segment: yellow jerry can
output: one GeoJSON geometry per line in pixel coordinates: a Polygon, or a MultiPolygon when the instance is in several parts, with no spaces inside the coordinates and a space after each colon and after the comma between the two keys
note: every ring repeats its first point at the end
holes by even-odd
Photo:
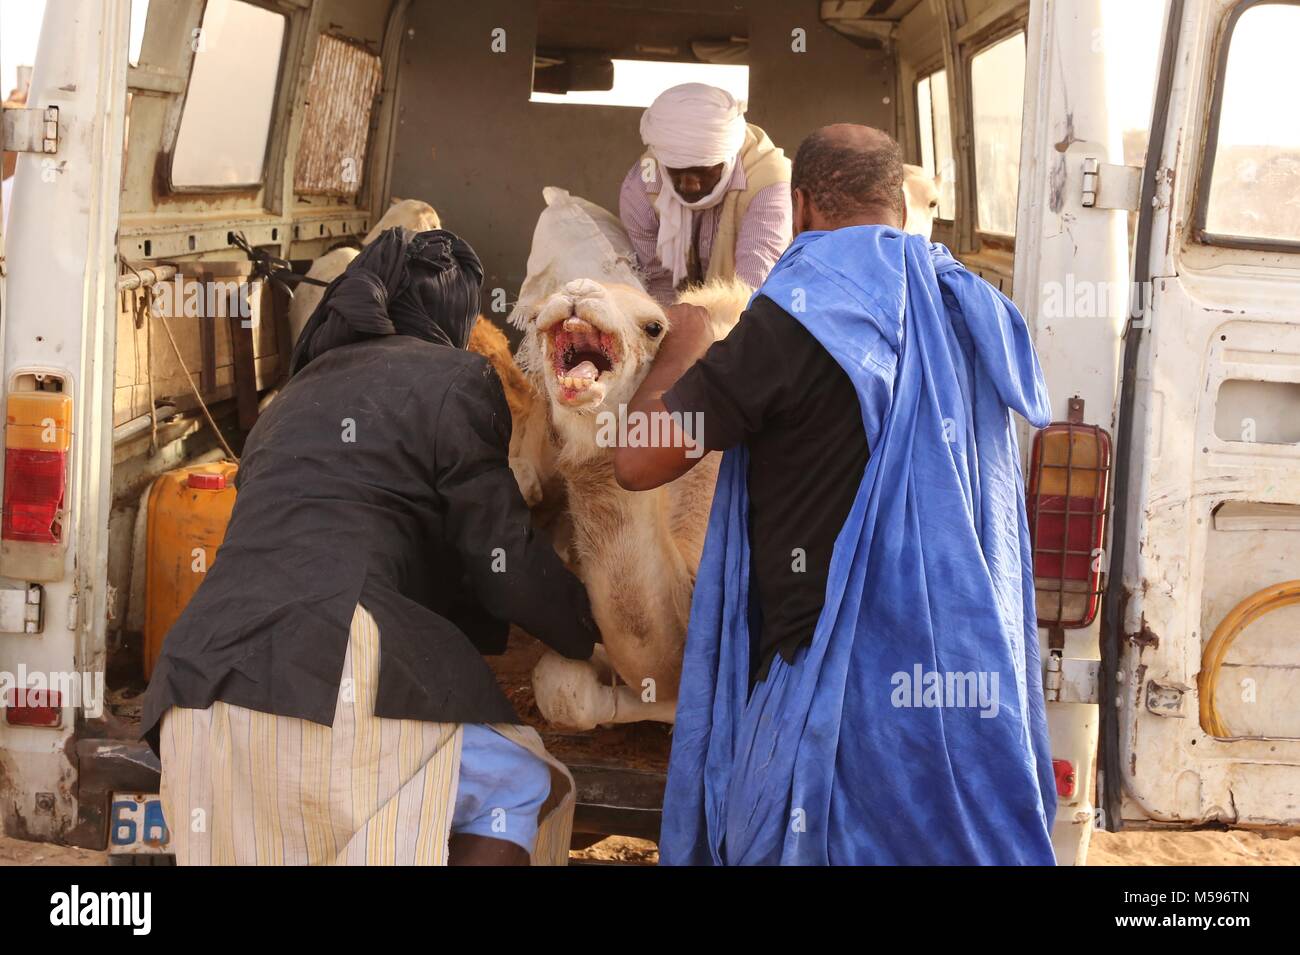
{"type": "Polygon", "coordinates": [[[238,465],[232,462],[217,462],[180,468],[161,475],[153,485],[148,499],[146,537],[144,649],[143,668],[146,679],[151,677],[165,637],[205,577],[224,537],[236,496],[234,480],[238,465]]]}

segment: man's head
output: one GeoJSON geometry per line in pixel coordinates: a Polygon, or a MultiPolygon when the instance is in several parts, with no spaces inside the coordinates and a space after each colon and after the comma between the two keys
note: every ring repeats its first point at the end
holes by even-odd
{"type": "Polygon", "coordinates": [[[726,166],[725,162],[707,166],[694,166],[682,168],[664,167],[676,193],[687,203],[696,203],[712,194],[717,187],[726,166]]]}
{"type": "Polygon", "coordinates": [[[380,336],[403,335],[454,348],[466,348],[478,310],[483,268],[473,249],[455,234],[442,229],[417,232],[396,226],[383,232],[351,261],[344,272],[331,283],[298,337],[290,363],[291,375],[299,372],[310,362],[331,349],[380,336]]]}
{"type": "Polygon", "coordinates": [[[642,139],[665,172],[678,196],[686,203],[696,203],[710,196],[718,187],[728,164],[734,160],[744,142],[747,127],[744,118],[744,104],[722,89],[692,82],[673,87],[660,94],[643,115],[641,122],[642,139]]]}
{"type": "Polygon", "coordinates": [[[791,185],[795,234],[806,231],[837,229],[857,225],[887,225],[902,229],[906,220],[903,186],[904,172],[901,147],[889,135],[872,127],[853,124],[835,124],[818,129],[808,136],[800,146],[793,164],[791,185]]]}

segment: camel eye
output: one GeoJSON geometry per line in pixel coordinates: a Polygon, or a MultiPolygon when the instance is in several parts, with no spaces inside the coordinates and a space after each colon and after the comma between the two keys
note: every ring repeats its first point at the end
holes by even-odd
{"type": "Polygon", "coordinates": [[[650,338],[657,338],[661,333],[663,328],[660,322],[650,322],[642,328],[650,338]]]}

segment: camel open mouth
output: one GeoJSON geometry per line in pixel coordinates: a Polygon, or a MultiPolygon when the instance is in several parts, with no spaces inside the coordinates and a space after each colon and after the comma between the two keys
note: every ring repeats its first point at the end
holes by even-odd
{"type": "Polygon", "coordinates": [[[572,400],[583,394],[605,375],[615,370],[621,357],[618,342],[614,335],[600,330],[583,319],[571,317],[553,327],[550,333],[551,366],[564,399],[572,400]]]}

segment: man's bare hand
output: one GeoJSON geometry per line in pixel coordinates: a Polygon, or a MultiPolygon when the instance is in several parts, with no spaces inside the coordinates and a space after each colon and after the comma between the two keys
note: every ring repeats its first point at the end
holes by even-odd
{"type": "Polygon", "coordinates": [[[663,362],[665,353],[686,366],[695,362],[715,341],[709,312],[703,307],[687,304],[676,304],[666,309],[669,331],[661,347],[658,361],[663,362]]]}

